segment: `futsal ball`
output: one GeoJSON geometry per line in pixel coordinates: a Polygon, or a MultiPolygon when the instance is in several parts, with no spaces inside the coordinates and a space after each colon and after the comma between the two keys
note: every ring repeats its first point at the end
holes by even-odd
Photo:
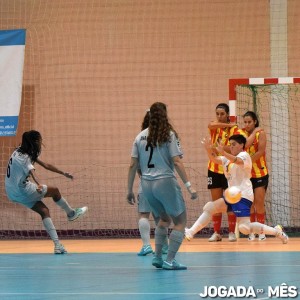
{"type": "Polygon", "coordinates": [[[228,203],[233,204],[234,204],[240,201],[241,197],[241,191],[238,187],[234,186],[231,186],[225,190],[225,198],[228,203]]]}

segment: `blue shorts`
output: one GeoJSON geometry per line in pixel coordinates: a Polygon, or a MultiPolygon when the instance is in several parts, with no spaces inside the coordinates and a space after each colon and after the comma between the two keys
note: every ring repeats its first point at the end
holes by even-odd
{"type": "Polygon", "coordinates": [[[224,199],[228,207],[228,210],[232,210],[236,216],[237,217],[250,217],[250,209],[252,205],[252,201],[249,200],[245,198],[240,198],[242,199],[238,202],[234,204],[230,204],[224,199]]]}

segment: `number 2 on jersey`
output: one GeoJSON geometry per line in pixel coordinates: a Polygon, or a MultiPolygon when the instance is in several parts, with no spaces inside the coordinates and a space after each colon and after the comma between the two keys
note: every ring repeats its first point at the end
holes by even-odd
{"type": "Polygon", "coordinates": [[[147,145],[145,149],[145,151],[149,151],[148,150],[150,147],[150,153],[147,166],[149,167],[147,168],[154,168],[155,166],[155,165],[151,163],[152,158],[153,154],[153,148],[150,144],[150,146],[147,145]]]}

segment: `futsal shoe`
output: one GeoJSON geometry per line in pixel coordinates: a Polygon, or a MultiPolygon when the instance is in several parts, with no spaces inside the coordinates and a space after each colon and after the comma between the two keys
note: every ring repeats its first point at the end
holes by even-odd
{"type": "Polygon", "coordinates": [[[222,241],[222,237],[219,233],[215,232],[214,232],[212,236],[207,240],[210,242],[217,242],[222,241]]]}
{"type": "Polygon", "coordinates": [[[236,242],[237,240],[236,236],[234,232],[230,232],[229,234],[229,238],[228,236],[230,242],[236,242]]]}
{"type": "Polygon", "coordinates": [[[84,206],[86,207],[79,208],[75,208],[74,211],[74,215],[72,216],[68,216],[68,220],[71,221],[73,221],[84,215],[88,210],[88,207],[84,206]]]}
{"type": "Polygon", "coordinates": [[[280,238],[283,244],[287,244],[288,243],[288,239],[289,239],[287,235],[283,230],[283,229],[281,225],[277,225],[274,227],[277,231],[277,233],[276,237],[280,238]]]}
{"type": "Polygon", "coordinates": [[[174,260],[170,263],[166,261],[163,262],[162,268],[165,270],[186,270],[187,268],[186,266],[179,263],[174,259],[172,259],[174,260]]]}
{"type": "Polygon", "coordinates": [[[267,240],[266,239],[266,235],[264,234],[259,234],[258,240],[261,241],[267,240]]]}
{"type": "Polygon", "coordinates": [[[254,233],[250,233],[248,237],[248,241],[254,241],[255,239],[255,234],[254,233]]]}
{"type": "Polygon", "coordinates": [[[187,241],[191,241],[194,237],[194,235],[189,228],[185,228],[185,238],[187,241]]]}
{"type": "Polygon", "coordinates": [[[54,248],[54,254],[66,254],[67,252],[63,245],[61,244],[56,244],[54,248]]]}
{"type": "Polygon", "coordinates": [[[162,257],[160,257],[154,256],[152,260],[152,265],[156,267],[157,268],[162,268],[163,264],[163,260],[162,257]]]}
{"type": "Polygon", "coordinates": [[[139,256],[145,256],[149,254],[152,254],[153,252],[152,247],[151,249],[151,245],[147,245],[143,246],[139,253],[136,254],[139,256]]]}

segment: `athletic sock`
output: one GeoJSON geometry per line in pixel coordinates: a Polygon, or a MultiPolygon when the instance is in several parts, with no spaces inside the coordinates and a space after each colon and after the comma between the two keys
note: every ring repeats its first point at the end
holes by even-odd
{"type": "Polygon", "coordinates": [[[194,234],[195,234],[207,225],[208,225],[211,220],[211,214],[205,211],[203,211],[203,212],[195,222],[191,228],[189,230],[194,234]]]}
{"type": "Polygon", "coordinates": [[[213,215],[212,219],[213,221],[214,232],[220,233],[222,219],[222,215],[213,215]]]}
{"type": "Polygon", "coordinates": [[[140,235],[144,246],[146,245],[150,245],[150,224],[148,219],[146,218],[141,218],[138,223],[140,235]]]}
{"type": "Polygon", "coordinates": [[[265,222],[265,213],[261,214],[256,213],[258,214],[256,214],[257,222],[264,224],[265,222]]]}
{"type": "Polygon", "coordinates": [[[72,217],[73,216],[75,212],[74,213],[74,209],[72,209],[68,202],[62,197],[61,198],[61,199],[56,202],[55,203],[65,211],[68,217],[72,217]]]}
{"type": "Polygon", "coordinates": [[[162,255],[162,248],[163,246],[168,233],[168,228],[164,227],[156,227],[155,232],[155,254],[157,257],[161,257],[162,255]]]}
{"type": "Polygon", "coordinates": [[[233,232],[233,233],[235,232],[236,222],[236,216],[233,214],[228,214],[228,222],[229,232],[233,232]]]}
{"type": "Polygon", "coordinates": [[[251,213],[250,216],[250,222],[255,222],[256,220],[256,213],[251,213]]]}
{"type": "Polygon", "coordinates": [[[257,222],[252,222],[254,223],[250,223],[250,231],[256,234],[263,234],[276,236],[278,232],[275,228],[271,227],[261,223],[257,222]]]}
{"type": "Polygon", "coordinates": [[[60,243],[59,242],[59,241],[56,229],[55,228],[51,218],[49,217],[42,220],[44,226],[47,232],[54,243],[55,245],[60,243]]]}
{"type": "Polygon", "coordinates": [[[179,248],[181,245],[184,237],[184,233],[173,229],[169,237],[169,248],[167,258],[166,260],[169,262],[173,262],[171,261],[175,258],[177,251],[178,253],[179,248]]]}

